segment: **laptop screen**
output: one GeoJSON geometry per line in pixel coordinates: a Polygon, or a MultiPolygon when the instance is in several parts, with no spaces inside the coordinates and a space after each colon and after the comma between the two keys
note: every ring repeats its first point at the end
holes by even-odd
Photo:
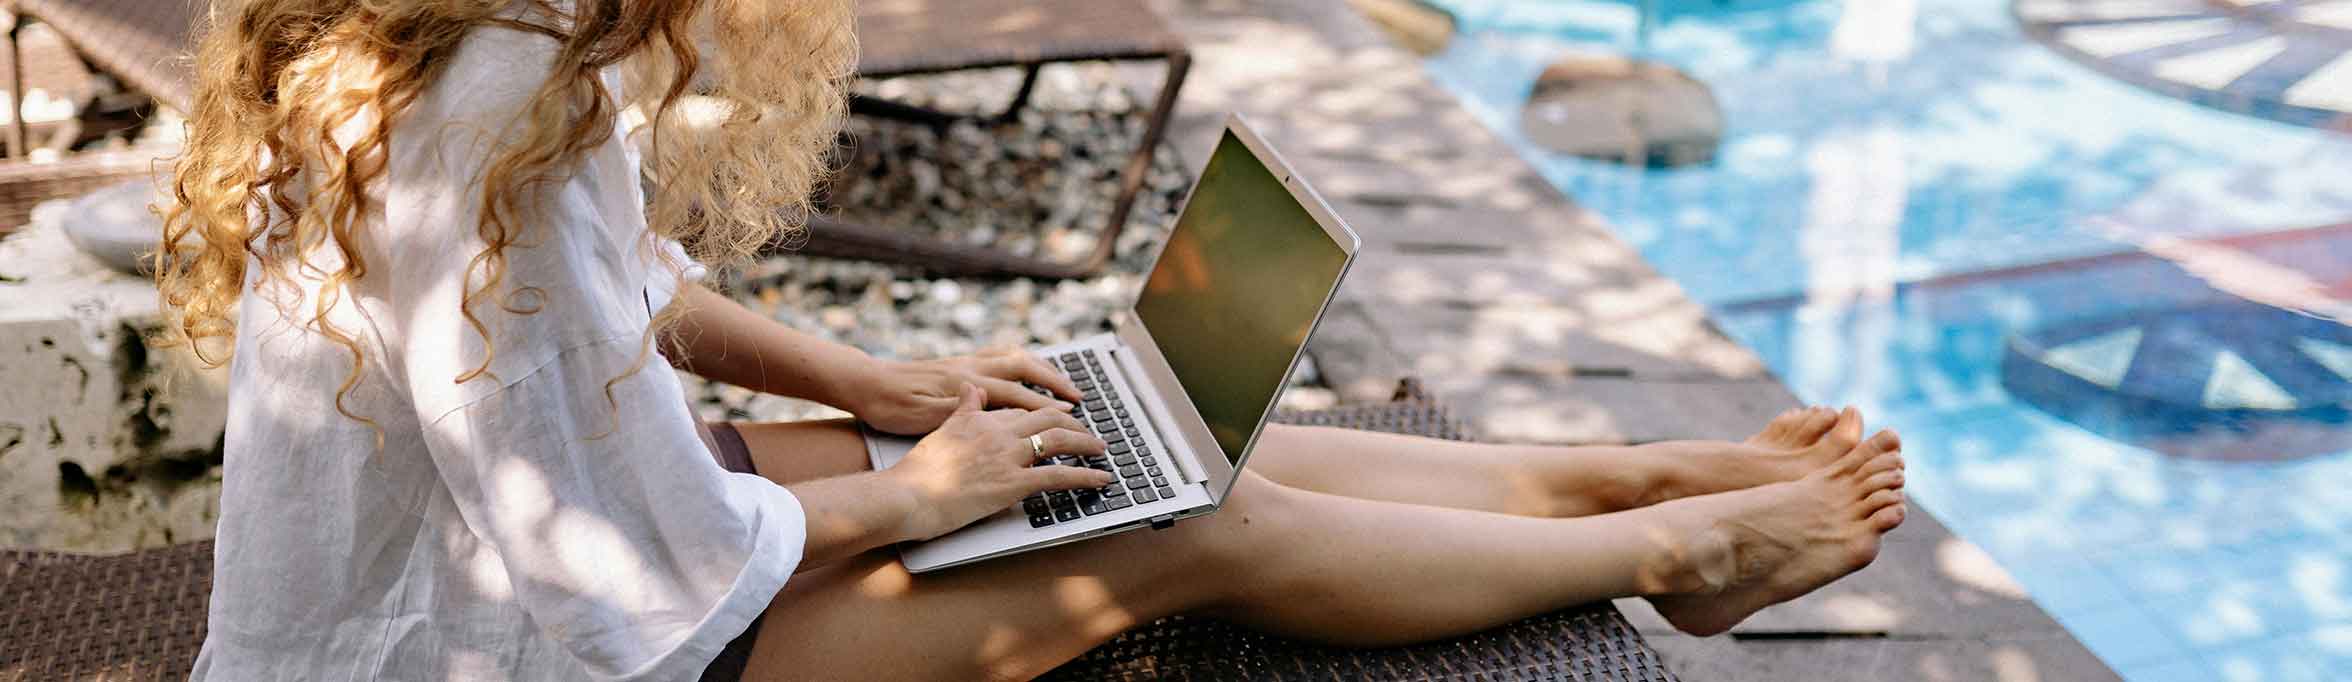
{"type": "Polygon", "coordinates": [[[1134,308],[1228,460],[1238,465],[1256,428],[1271,409],[1289,370],[1349,256],[1238,137],[1228,130],[1209,159],[1134,308]]]}

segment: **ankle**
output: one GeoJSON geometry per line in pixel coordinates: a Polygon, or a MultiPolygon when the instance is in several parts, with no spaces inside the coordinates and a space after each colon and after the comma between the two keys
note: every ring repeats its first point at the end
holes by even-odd
{"type": "Polygon", "coordinates": [[[1527,483],[1513,486],[1506,506],[1515,514],[1550,518],[1574,517],[1628,510],[1673,498],[1667,463],[1638,447],[1584,447],[1563,448],[1541,447],[1517,457],[1522,474],[1509,478],[1527,483]]]}
{"type": "Polygon", "coordinates": [[[1724,449],[1695,441],[1654,442],[1635,447],[1628,459],[1645,463],[1640,469],[1641,484],[1634,492],[1633,505],[1638,507],[1723,491],[1720,481],[1728,468],[1741,466],[1740,462],[1727,460],[1720,456],[1724,449]]]}
{"type": "Polygon", "coordinates": [[[1693,521],[1679,532],[1671,534],[1673,539],[1660,544],[1651,565],[1658,567],[1649,573],[1655,577],[1656,594],[1651,595],[1705,595],[1718,593],[1730,587],[1737,577],[1737,548],[1732,533],[1712,522],[1693,521]]]}

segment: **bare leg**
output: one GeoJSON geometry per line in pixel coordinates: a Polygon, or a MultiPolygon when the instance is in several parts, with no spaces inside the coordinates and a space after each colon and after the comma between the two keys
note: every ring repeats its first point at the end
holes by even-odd
{"type": "MultiPolygon", "coordinates": [[[[1161,532],[1136,532],[915,577],[884,552],[804,572],[787,585],[765,617],[750,669],[752,679],[863,677],[889,679],[1019,679],[1040,673],[1131,627],[1175,613],[1200,612],[1299,638],[1345,645],[1387,645],[1459,634],[1577,603],[1630,595],[1717,594],[1751,611],[1761,603],[1748,564],[1788,560],[1783,554],[1750,550],[1742,543],[1814,549],[1810,537],[1784,538],[1769,534],[1785,526],[1807,529],[1836,522],[1764,523],[1762,534],[1727,532],[1735,514],[1767,514],[1798,519],[1847,518],[1859,502],[1858,485],[1759,488],[1740,497],[1704,496],[1588,518],[1548,519],[1352,498],[1292,488],[1245,473],[1226,510],[1161,532]]],[[[858,455],[815,451],[818,442],[855,443],[854,436],[798,440],[795,455],[845,463],[858,455]]],[[[1891,467],[1879,453],[1858,451],[1854,459],[1891,467]]],[[[1709,623],[1736,615],[1725,609],[1699,619],[1709,623]]],[[[1844,555],[1822,565],[1854,563],[1844,555]]]]}
{"type": "Polygon", "coordinates": [[[1268,425],[1249,467],[1284,485],[1347,496],[1533,516],[1572,517],[1619,511],[1684,497],[1740,489],[1798,478],[1849,451],[1862,436],[1860,414],[1814,408],[1783,413],[1747,442],[1678,441],[1629,446],[1570,447],[1482,444],[1335,428],[1268,425]]]}

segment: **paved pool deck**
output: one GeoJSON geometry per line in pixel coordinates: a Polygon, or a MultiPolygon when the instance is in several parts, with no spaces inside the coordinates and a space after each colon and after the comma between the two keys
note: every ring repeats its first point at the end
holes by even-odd
{"type": "MultiPolygon", "coordinates": [[[[1753,354],[1712,327],[1704,310],[1611,234],[1604,222],[1558,192],[1426,76],[1416,56],[1399,48],[1340,0],[1153,0],[1153,5],[1193,47],[1196,61],[1169,138],[1189,163],[1205,157],[1228,110],[1248,116],[1317,187],[1366,242],[1355,270],[1310,351],[1324,377],[1347,401],[1381,400],[1399,377],[1420,377],[1489,440],[1570,444],[1634,443],[1681,438],[1742,438],[1797,401],[1753,354]]],[[[1619,603],[1675,670],[1687,680],[2115,680],[2112,672],[2029,599],[1988,556],[1916,507],[1873,566],[1806,598],[1766,610],[1727,636],[1701,639],[1677,634],[1637,599],[1619,603]]]]}

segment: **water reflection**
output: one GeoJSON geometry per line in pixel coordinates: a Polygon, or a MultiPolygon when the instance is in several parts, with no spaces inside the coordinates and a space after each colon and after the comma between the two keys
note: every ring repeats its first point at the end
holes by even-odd
{"type": "MultiPolygon", "coordinates": [[[[2171,319],[2186,310],[2256,310],[2253,317],[2184,322],[2170,344],[2184,358],[2114,368],[2071,364],[2084,377],[2113,373],[2113,385],[2150,386],[2200,411],[2278,408],[2281,400],[2340,411],[2352,398],[2323,390],[2347,379],[2330,365],[2333,354],[2285,337],[2284,315],[2308,325],[2298,337],[2326,340],[2352,285],[2352,233],[2352,147],[2352,137],[2200,107],[2105,76],[2024,38],[2005,0],[1802,1],[1758,12],[1682,10],[1660,25],[1644,56],[1687,70],[1714,89],[1729,123],[1715,163],[1654,171],[1530,154],[1549,180],[1606,219],[1809,402],[1854,402],[1905,433],[1913,496],[1961,535],[1981,545],[2050,612],[2126,677],[2264,675],[2351,670],[2352,643],[2352,613],[2341,607],[2352,565],[2352,458],[2320,437],[2346,438],[2344,420],[2301,420],[2292,429],[2187,429],[2188,438],[2139,439],[2022,401],[2003,380],[2004,358],[2017,338],[2107,318],[2171,319]],[[2177,455],[2289,451],[2305,456],[2289,461],[2206,461],[2177,455]]],[[[1457,1],[1468,35],[1431,61],[1431,70],[1498,134],[1529,150],[1511,124],[1528,82],[1552,54],[1615,39],[1609,24],[1575,19],[1613,3],[1457,1]]],[[[2160,417],[2151,423],[2198,426],[2194,420],[2160,417]]]]}

